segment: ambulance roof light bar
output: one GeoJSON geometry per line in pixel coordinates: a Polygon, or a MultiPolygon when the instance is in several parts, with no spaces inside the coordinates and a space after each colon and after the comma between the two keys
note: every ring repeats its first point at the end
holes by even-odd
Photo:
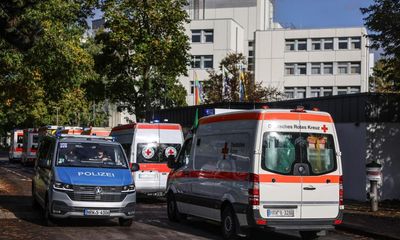
{"type": "Polygon", "coordinates": [[[296,109],[291,110],[291,112],[303,112],[301,113],[306,112],[304,106],[297,106],[296,109]]]}

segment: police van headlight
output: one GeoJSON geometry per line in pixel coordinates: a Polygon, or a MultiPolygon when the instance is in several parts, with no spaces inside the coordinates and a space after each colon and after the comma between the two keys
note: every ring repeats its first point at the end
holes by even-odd
{"type": "Polygon", "coordinates": [[[122,187],[122,191],[120,192],[126,193],[130,193],[135,192],[135,185],[133,184],[129,184],[131,185],[127,185],[122,187]]]}
{"type": "Polygon", "coordinates": [[[55,182],[53,185],[53,189],[61,191],[73,191],[73,185],[69,184],[67,184],[59,182],[55,182]]]}

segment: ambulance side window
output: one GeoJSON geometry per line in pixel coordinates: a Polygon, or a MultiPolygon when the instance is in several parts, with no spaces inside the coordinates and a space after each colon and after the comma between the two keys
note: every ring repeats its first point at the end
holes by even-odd
{"type": "Polygon", "coordinates": [[[190,156],[192,143],[192,138],[188,139],[187,139],[182,147],[182,148],[178,157],[177,162],[182,166],[184,166],[188,164],[190,160],[190,156]]]}
{"type": "MultiPolygon", "coordinates": [[[[225,154],[222,153],[223,149],[227,149],[228,140],[226,136],[216,135],[210,135],[206,136],[201,136],[200,144],[197,144],[196,149],[194,164],[194,168],[197,170],[206,171],[213,171],[217,170],[219,160],[228,159],[229,155],[227,151],[225,154]]],[[[224,166],[227,167],[229,166],[224,166]]]]}
{"type": "Polygon", "coordinates": [[[131,145],[132,144],[121,144],[123,148],[128,159],[130,159],[131,145]]]}

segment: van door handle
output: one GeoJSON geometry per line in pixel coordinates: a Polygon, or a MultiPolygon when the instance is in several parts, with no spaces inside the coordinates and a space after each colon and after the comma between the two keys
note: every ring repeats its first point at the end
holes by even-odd
{"type": "Polygon", "coordinates": [[[302,189],[307,190],[315,190],[316,188],[311,186],[309,187],[305,187],[302,189]]]}

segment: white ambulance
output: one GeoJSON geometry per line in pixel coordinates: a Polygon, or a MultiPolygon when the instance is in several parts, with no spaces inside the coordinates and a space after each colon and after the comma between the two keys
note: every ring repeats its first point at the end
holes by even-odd
{"type": "Polygon", "coordinates": [[[109,135],[114,137],[123,147],[130,162],[139,164],[140,170],[134,173],[135,177],[136,191],[139,193],[161,195],[165,193],[167,180],[170,170],[167,166],[167,160],[168,156],[176,156],[183,142],[183,135],[181,126],[179,124],[165,123],[135,123],[114,127],[109,135]]]}
{"type": "Polygon", "coordinates": [[[314,239],[323,230],[328,230],[341,223],[343,202],[341,155],[333,120],[328,113],[316,111],[306,111],[300,107],[293,110],[255,110],[225,113],[201,118],[196,133],[191,137],[187,138],[177,158],[168,160],[168,166],[173,169],[169,176],[167,190],[167,204],[168,216],[171,221],[178,221],[188,215],[200,217],[221,222],[223,235],[227,240],[239,233],[248,232],[253,228],[261,228],[271,230],[299,230],[303,239],[314,239]]]}
{"type": "Polygon", "coordinates": [[[38,130],[33,128],[28,128],[30,129],[24,129],[23,132],[23,149],[22,153],[21,162],[24,165],[30,164],[34,164],[35,161],[37,157],[38,141],[38,130]]]}
{"type": "Polygon", "coordinates": [[[11,138],[9,152],[9,161],[12,162],[16,160],[21,160],[23,147],[23,130],[18,130],[16,129],[11,132],[11,138]]]}

